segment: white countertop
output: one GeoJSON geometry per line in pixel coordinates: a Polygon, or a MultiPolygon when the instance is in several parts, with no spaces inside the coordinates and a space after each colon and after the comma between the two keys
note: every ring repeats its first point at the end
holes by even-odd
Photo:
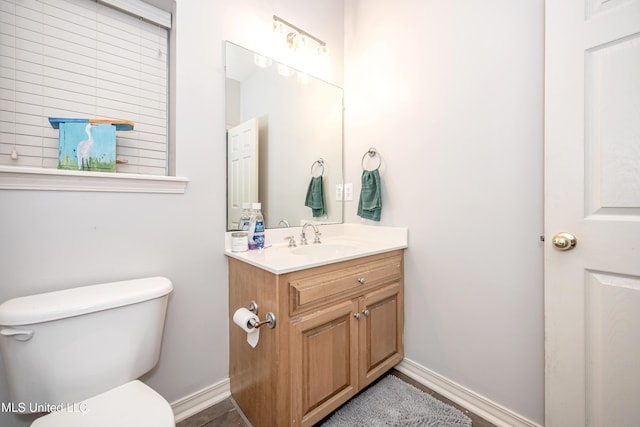
{"type": "Polygon", "coordinates": [[[312,227],[307,228],[307,239],[309,244],[305,246],[299,245],[302,227],[279,228],[266,230],[264,249],[241,252],[231,252],[231,232],[225,233],[225,255],[239,260],[276,274],[281,274],[304,269],[391,251],[408,247],[408,229],[404,227],[389,227],[354,224],[334,224],[332,225],[318,225],[321,235],[322,244],[313,244],[314,234],[312,227]],[[294,248],[289,248],[287,236],[294,236],[298,246],[294,248]]]}

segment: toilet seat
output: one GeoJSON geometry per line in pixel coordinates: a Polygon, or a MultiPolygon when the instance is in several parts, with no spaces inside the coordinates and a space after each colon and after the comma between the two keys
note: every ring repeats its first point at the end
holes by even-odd
{"type": "Polygon", "coordinates": [[[88,399],[80,403],[70,403],[65,405],[62,411],[51,413],[35,420],[30,426],[34,427],[111,427],[115,426],[124,427],[175,427],[175,421],[173,412],[168,402],[155,391],[138,380],[135,380],[88,399]]]}

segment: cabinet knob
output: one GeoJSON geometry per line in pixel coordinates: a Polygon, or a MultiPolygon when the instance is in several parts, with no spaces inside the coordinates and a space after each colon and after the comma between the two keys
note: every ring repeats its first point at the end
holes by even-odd
{"type": "Polygon", "coordinates": [[[361,316],[359,312],[357,312],[353,314],[354,318],[359,320],[361,316]]]}
{"type": "Polygon", "coordinates": [[[358,278],[357,280],[360,284],[364,284],[365,282],[365,278],[363,277],[358,278]]]}
{"type": "Polygon", "coordinates": [[[369,311],[368,309],[364,309],[362,312],[363,315],[364,313],[364,316],[369,316],[369,311]]]}

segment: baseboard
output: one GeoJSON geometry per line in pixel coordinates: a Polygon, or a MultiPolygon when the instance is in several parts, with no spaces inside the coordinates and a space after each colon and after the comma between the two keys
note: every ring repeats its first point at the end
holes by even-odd
{"type": "Polygon", "coordinates": [[[222,401],[230,396],[230,391],[229,378],[204,388],[192,394],[171,403],[171,406],[174,413],[176,423],[181,421],[213,405],[222,401]]]}
{"type": "Polygon", "coordinates": [[[447,398],[499,427],[541,427],[540,425],[525,418],[478,394],[420,365],[406,358],[394,367],[399,371],[447,398]]]}

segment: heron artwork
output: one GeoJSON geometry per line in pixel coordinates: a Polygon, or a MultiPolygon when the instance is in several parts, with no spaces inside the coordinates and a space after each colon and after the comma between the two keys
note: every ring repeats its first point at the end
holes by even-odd
{"type": "Polygon", "coordinates": [[[82,170],[86,167],[89,170],[89,159],[94,143],[94,139],[90,129],[96,125],[92,123],[88,123],[85,127],[85,131],[88,137],[88,139],[79,142],[77,147],[76,152],[78,163],[78,170],[82,170]]]}
{"type": "Polygon", "coordinates": [[[58,169],[74,170],[79,171],[116,172],[116,130],[133,130],[133,122],[115,120],[72,118],[48,118],[54,129],[59,129],[58,160],[58,169]]]}

